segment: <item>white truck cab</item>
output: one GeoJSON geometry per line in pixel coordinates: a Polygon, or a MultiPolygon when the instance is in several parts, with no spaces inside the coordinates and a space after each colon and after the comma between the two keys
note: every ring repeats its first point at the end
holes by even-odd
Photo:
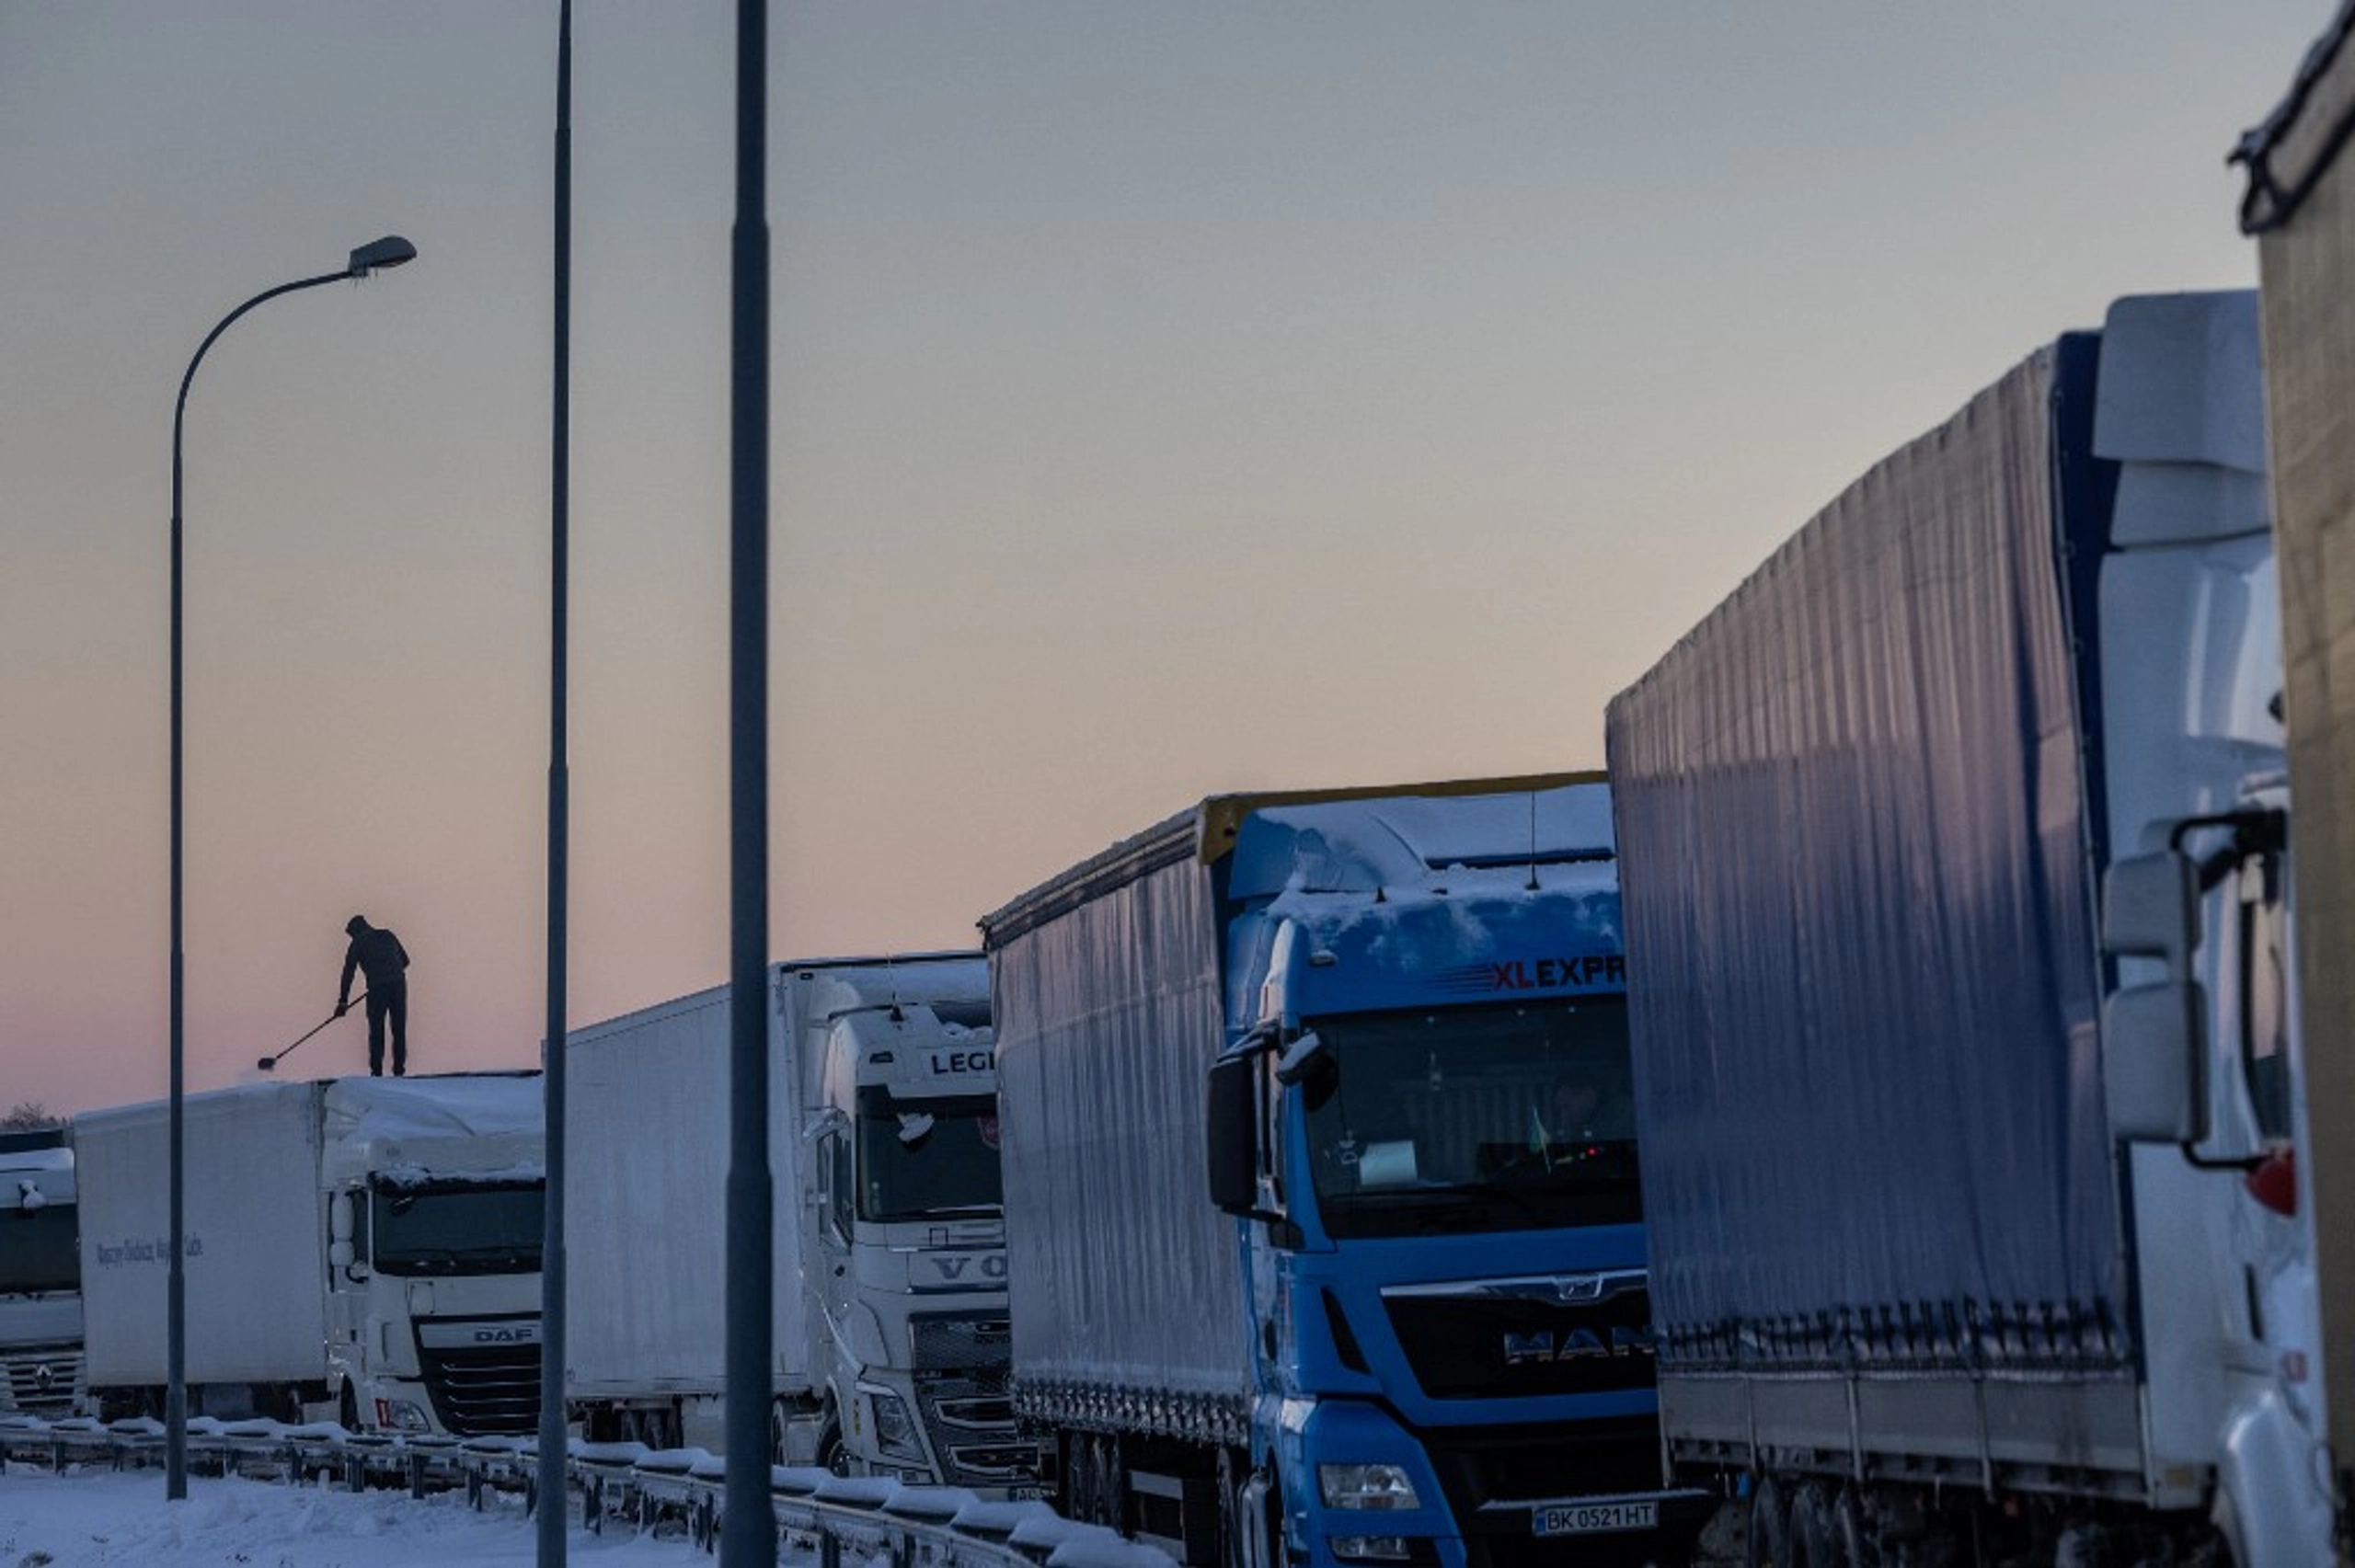
{"type": "MultiPolygon", "coordinates": [[[[1017,1439],[1006,1391],[1009,1344],[994,1058],[985,966],[978,955],[949,953],[792,960],[770,966],[765,1008],[771,1061],[769,1147],[774,1224],[769,1430],[774,1460],[1013,1495],[1037,1489],[1037,1445],[1017,1439]]],[[[567,1112],[571,1149],[592,1152],[568,1178],[568,1395],[591,1438],[718,1448],[725,1440],[725,1207],[730,992],[716,987],[569,1033],[567,1112]],[[710,1288],[680,1290],[679,1280],[709,1280],[710,1288]]]]}
{"type": "Polygon", "coordinates": [[[0,1135],[0,1413],[55,1418],[80,1413],[84,1396],[83,1321],[77,1234],[77,1194],[74,1154],[63,1127],[0,1135]]]}
{"type": "Polygon", "coordinates": [[[812,1458],[837,1470],[1023,1492],[1037,1483],[1037,1447],[1016,1441],[1005,1383],[1008,1333],[993,1039],[985,1001],[938,998],[927,1002],[878,1001],[839,976],[810,984],[806,1040],[817,1056],[806,1191],[813,1210],[804,1230],[804,1276],[812,1284],[812,1366],[826,1370],[823,1406],[812,1458]]]}
{"type": "Polygon", "coordinates": [[[339,1420],[348,1427],[410,1433],[520,1434],[534,1430],[538,1412],[540,1281],[545,1178],[541,1085],[536,1076],[408,1079],[353,1078],[327,1085],[321,1172],[327,1218],[327,1369],[339,1420]]]}

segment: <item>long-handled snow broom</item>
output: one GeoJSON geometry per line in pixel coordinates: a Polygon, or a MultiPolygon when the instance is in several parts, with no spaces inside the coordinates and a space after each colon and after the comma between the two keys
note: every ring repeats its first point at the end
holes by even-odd
{"type": "MultiPolygon", "coordinates": [[[[273,1056],[265,1056],[258,1059],[258,1069],[266,1071],[272,1070],[278,1062],[340,1017],[345,1010],[339,1009],[273,1056]]],[[[363,990],[360,997],[353,999],[352,1005],[356,1006],[365,1001],[366,994],[363,990]]]]}

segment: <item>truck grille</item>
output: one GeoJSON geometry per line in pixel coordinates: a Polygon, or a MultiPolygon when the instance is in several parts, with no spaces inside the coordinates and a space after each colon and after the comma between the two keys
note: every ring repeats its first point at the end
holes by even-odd
{"type": "Polygon", "coordinates": [[[536,1343],[480,1347],[449,1348],[425,1347],[419,1351],[422,1376],[436,1415],[445,1429],[457,1436],[526,1435],[537,1430],[542,1353],[536,1343]]]}
{"type": "Polygon", "coordinates": [[[83,1357],[79,1345],[59,1345],[10,1352],[5,1358],[5,1385],[0,1385],[0,1410],[53,1419],[72,1414],[82,1381],[83,1357]]]}
{"type": "Polygon", "coordinates": [[[1594,1393],[1650,1387],[1655,1383],[1657,1356],[1648,1301],[1640,1273],[1385,1289],[1384,1308],[1419,1387],[1433,1399],[1479,1399],[1594,1393]]]}
{"type": "Polygon", "coordinates": [[[1010,1323],[1003,1309],[987,1313],[936,1313],[914,1315],[910,1323],[913,1368],[1006,1368],[1010,1360],[1010,1323]]]}
{"type": "Polygon", "coordinates": [[[1004,1369],[991,1369],[964,1374],[933,1372],[918,1374],[916,1389],[920,1417],[945,1468],[944,1484],[987,1488],[1036,1483],[1040,1471],[1040,1448],[1017,1436],[1004,1369]]]}

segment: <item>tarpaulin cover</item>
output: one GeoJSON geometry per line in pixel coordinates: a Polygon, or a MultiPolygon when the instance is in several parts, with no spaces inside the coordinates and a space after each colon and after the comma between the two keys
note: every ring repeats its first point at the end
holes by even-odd
{"type": "Polygon", "coordinates": [[[1207,869],[1194,858],[1195,816],[1187,812],[985,920],[997,1051],[1014,1375],[1024,1387],[1170,1396],[1239,1413],[1252,1388],[1236,1226],[1209,1202],[1205,1159],[1206,1072],[1222,1047],[1217,923],[1207,869]]]}
{"type": "Polygon", "coordinates": [[[2085,771],[2096,750],[2080,724],[2071,620],[2089,614],[2079,572],[2100,554],[2106,500],[2085,455],[2095,341],[2075,336],[2031,357],[1942,426],[1884,461],[1803,529],[1608,710],[1607,744],[1617,817],[1655,1306],[1670,1365],[1896,1363],[2088,1367],[2124,1358],[2127,1289],[2098,1062],[2091,846],[2099,837],[2085,771]]]}
{"type": "MultiPolygon", "coordinates": [[[[2348,151],[2355,109],[2355,3],[2347,4],[2308,57],[2289,98],[2244,145],[2253,177],[2244,213],[2266,218],[2259,251],[2267,409],[2270,429],[2286,667],[2286,720],[2296,822],[2292,845],[2300,926],[2332,936],[2299,944],[2308,1138],[2300,1152],[2310,1196],[2324,1345],[2355,1345],[2355,975],[2342,933],[2355,928],[2355,154],[2348,151]]],[[[2326,1356],[2326,1431],[2355,1432],[2355,1355],[2326,1356]]]]}

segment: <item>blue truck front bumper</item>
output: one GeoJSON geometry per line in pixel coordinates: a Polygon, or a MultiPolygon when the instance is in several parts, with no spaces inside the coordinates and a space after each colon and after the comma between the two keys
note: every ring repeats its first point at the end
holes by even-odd
{"type": "Polygon", "coordinates": [[[1678,1562],[1721,1500],[1704,1490],[1663,1490],[1659,1484],[1658,1440],[1648,1421],[1602,1423],[1599,1434],[1572,1424],[1527,1428],[1410,1431],[1375,1405],[1344,1400],[1289,1402],[1276,1435],[1277,1469],[1282,1481],[1286,1556],[1311,1568],[1537,1568],[1555,1563],[1678,1562]],[[1369,1496],[1359,1482],[1369,1466],[1386,1482],[1369,1496]]]}

